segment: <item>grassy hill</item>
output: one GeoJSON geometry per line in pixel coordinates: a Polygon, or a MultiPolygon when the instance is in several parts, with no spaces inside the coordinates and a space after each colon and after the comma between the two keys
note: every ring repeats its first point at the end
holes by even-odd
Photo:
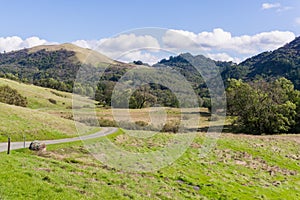
{"type": "Polygon", "coordinates": [[[297,37],[296,39],[285,45],[273,51],[265,52],[262,53],[247,59],[243,62],[238,65],[242,67],[247,67],[249,72],[246,77],[249,79],[253,79],[261,77],[266,79],[270,79],[275,77],[284,77],[290,80],[294,83],[296,89],[300,89],[300,37],[297,37]]]}
{"type": "Polygon", "coordinates": [[[29,49],[28,53],[34,53],[43,50],[50,51],[58,51],[64,49],[70,51],[75,52],[74,58],[73,59],[82,63],[86,64],[90,64],[96,66],[99,64],[104,63],[112,64],[116,64],[117,62],[98,52],[87,48],[82,48],[75,45],[68,43],[64,43],[66,44],[54,45],[43,45],[34,47],[29,49]]]}
{"type": "MultiPolygon", "coordinates": [[[[179,199],[296,199],[300,198],[300,145],[300,135],[254,136],[227,134],[223,134],[219,139],[209,155],[203,158],[198,157],[205,138],[205,133],[199,132],[188,149],[180,158],[170,165],[154,172],[128,172],[113,168],[94,159],[81,141],[71,143],[47,146],[47,152],[32,152],[26,149],[12,151],[10,155],[0,152],[0,200],[13,199],[179,199]]],[[[5,79],[0,79],[0,85],[8,85],[27,98],[28,104],[27,108],[0,103],[0,140],[5,141],[8,134],[12,137],[13,141],[22,140],[24,133],[28,140],[61,138],[75,136],[77,131],[71,119],[72,113],[72,94],[5,79]]],[[[173,137],[174,133],[157,133],[152,137],[133,137],[120,131],[107,138],[122,150],[141,153],[162,149],[173,137]]],[[[200,114],[201,126],[207,127],[210,122],[207,108],[189,110],[190,115],[185,114],[184,121],[188,122],[193,119],[193,115],[200,114]]],[[[149,113],[151,109],[131,110],[133,120],[150,122],[149,113]]],[[[96,108],[99,118],[114,120],[110,109],[96,108]]],[[[170,108],[164,108],[169,120],[176,120],[180,115],[180,109],[170,108]]],[[[76,96],[82,108],[76,108],[83,112],[90,111],[83,106],[95,102],[85,97],[76,96]]],[[[88,144],[97,144],[105,138],[99,138],[88,141],[88,144]]],[[[96,131],[95,127],[82,126],[88,132],[96,131]]],[[[218,121],[212,121],[213,124],[218,125],[218,121]]]]}
{"type": "MultiPolygon", "coordinates": [[[[0,85],[7,85],[16,90],[23,96],[27,98],[28,102],[28,107],[25,108],[17,106],[0,103],[1,112],[0,113],[0,141],[7,141],[7,136],[11,136],[12,140],[15,141],[22,140],[24,134],[28,140],[40,139],[38,140],[47,139],[53,139],[77,136],[77,131],[74,123],[72,119],[72,94],[64,92],[57,91],[53,89],[49,89],[21,83],[14,81],[0,78],[0,85]]],[[[91,101],[87,98],[78,96],[77,98],[80,104],[84,105],[91,101]]],[[[86,126],[82,124],[82,128],[88,132],[95,130],[95,128],[86,126]]]]}
{"type": "MultiPolygon", "coordinates": [[[[222,199],[300,199],[300,168],[299,164],[300,138],[296,135],[274,136],[254,136],[223,134],[210,154],[204,158],[199,158],[199,150],[204,139],[204,133],[199,133],[188,150],[180,158],[170,165],[157,171],[144,173],[134,172],[127,172],[110,167],[100,163],[92,157],[81,142],[47,146],[47,153],[33,153],[28,150],[14,150],[10,156],[0,152],[0,178],[0,199],[127,199],[222,199]]],[[[172,134],[160,133],[150,138],[134,138],[120,132],[109,137],[118,147],[127,151],[139,152],[152,151],[158,148],[162,148],[168,140],[172,138],[172,134]]],[[[103,139],[89,141],[96,143],[103,139]]]]}

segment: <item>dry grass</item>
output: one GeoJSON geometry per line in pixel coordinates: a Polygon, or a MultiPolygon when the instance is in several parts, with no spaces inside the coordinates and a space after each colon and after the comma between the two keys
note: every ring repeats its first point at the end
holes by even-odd
{"type": "Polygon", "coordinates": [[[58,45],[43,45],[31,48],[29,51],[31,53],[41,50],[45,49],[47,51],[57,51],[63,49],[70,51],[74,51],[76,53],[74,57],[82,63],[96,65],[100,63],[107,63],[111,64],[116,62],[106,56],[90,49],[84,48],[82,48],[73,44],[67,43],[64,44],[58,45]]]}

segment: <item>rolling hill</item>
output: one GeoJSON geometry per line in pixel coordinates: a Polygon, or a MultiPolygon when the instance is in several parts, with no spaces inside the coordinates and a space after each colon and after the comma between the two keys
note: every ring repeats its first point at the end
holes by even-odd
{"type": "Polygon", "coordinates": [[[297,37],[296,39],[287,44],[280,48],[273,51],[265,52],[262,53],[250,58],[239,64],[239,67],[244,67],[249,71],[244,78],[251,80],[261,77],[267,79],[278,77],[284,77],[292,81],[297,89],[300,89],[300,37],[297,37]]]}
{"type": "Polygon", "coordinates": [[[117,62],[102,54],[96,51],[86,48],[82,48],[73,44],[67,43],[63,43],[65,44],[57,45],[42,45],[38,46],[28,49],[28,53],[32,54],[33,53],[44,50],[49,52],[54,51],[66,50],[71,52],[75,52],[75,54],[73,58],[74,60],[84,64],[90,64],[94,66],[96,66],[101,63],[116,64],[117,62]]]}
{"type": "MultiPolygon", "coordinates": [[[[77,73],[79,69],[81,70],[80,83],[75,84],[75,92],[87,96],[93,97],[103,105],[110,105],[110,96],[115,85],[118,81],[128,70],[137,65],[133,64],[128,64],[112,60],[106,56],[92,50],[79,47],[72,44],[64,44],[60,45],[48,45],[34,47],[30,49],[25,49],[13,52],[5,53],[0,54],[0,77],[7,78],[44,87],[56,89],[62,91],[72,92],[77,73]]],[[[296,89],[300,89],[300,36],[293,41],[278,49],[270,52],[265,52],[250,58],[239,64],[228,62],[215,61],[200,55],[194,56],[189,53],[182,54],[162,60],[152,66],[143,66],[146,68],[156,67],[165,68],[171,68],[181,73],[190,83],[198,95],[206,101],[205,99],[209,99],[209,95],[206,84],[200,74],[193,66],[199,66],[204,72],[210,74],[213,66],[219,71],[226,87],[228,78],[242,79],[248,81],[260,78],[263,78],[267,80],[278,77],[285,77],[293,82],[296,89]]],[[[154,84],[150,84],[149,95],[156,96],[156,103],[161,105],[174,107],[178,106],[178,102],[171,100],[174,98],[168,89],[160,85],[154,84]]],[[[209,102],[204,105],[209,105],[209,102]]]]}
{"type": "Polygon", "coordinates": [[[84,79],[97,79],[97,74],[102,73],[104,67],[113,66],[119,66],[123,67],[130,66],[123,63],[115,61],[95,51],[79,47],[72,44],[63,44],[61,45],[49,45],[39,46],[27,49],[0,54],[0,77],[7,78],[44,87],[46,87],[69,92],[73,91],[73,86],[77,73],[79,69],[86,71],[89,77],[81,77],[84,79]]]}
{"type": "MultiPolygon", "coordinates": [[[[23,136],[26,136],[27,140],[35,140],[54,139],[78,136],[74,122],[72,119],[72,94],[55,90],[22,83],[6,79],[0,78],[0,86],[5,85],[17,90],[22,96],[26,97],[28,101],[28,105],[26,108],[17,106],[0,103],[0,141],[6,141],[9,135],[13,141],[19,141],[23,139],[23,136]]],[[[81,105],[85,105],[92,101],[87,98],[77,96],[76,99],[81,105]]],[[[81,124],[81,128],[87,132],[96,131],[95,127],[91,127],[81,124]]]]}

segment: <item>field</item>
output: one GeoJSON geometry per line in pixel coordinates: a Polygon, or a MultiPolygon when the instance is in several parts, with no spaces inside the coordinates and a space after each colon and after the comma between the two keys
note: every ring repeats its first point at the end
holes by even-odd
{"type": "MultiPolygon", "coordinates": [[[[199,158],[199,150],[204,139],[204,133],[198,133],[195,139],[184,155],[169,166],[153,172],[127,172],[110,167],[94,159],[80,142],[48,146],[47,153],[33,153],[27,150],[21,150],[13,151],[11,155],[0,154],[1,163],[0,182],[0,199],[127,199],[300,199],[300,193],[300,148],[299,144],[300,138],[295,135],[273,136],[254,136],[223,134],[215,147],[207,157],[199,158]]],[[[109,139],[121,148],[128,151],[140,152],[151,151],[164,145],[174,134],[160,133],[149,139],[142,139],[132,138],[120,131],[117,133],[109,136],[109,139]]],[[[100,142],[104,139],[98,139],[90,142],[100,142]]]]}
{"type": "MultiPolygon", "coordinates": [[[[130,120],[124,111],[129,111],[132,123],[144,124],[180,121],[190,130],[198,130],[193,133],[186,132],[181,135],[194,134],[195,138],[181,157],[163,168],[149,172],[127,171],[99,161],[93,157],[87,147],[103,143],[107,138],[99,138],[84,142],[77,142],[55,145],[49,145],[46,152],[32,152],[26,149],[12,151],[10,155],[0,153],[0,200],[13,199],[300,199],[300,135],[252,136],[240,134],[223,133],[209,154],[204,157],[199,157],[199,152],[204,145],[206,128],[210,125],[220,126],[222,120],[216,116],[211,117],[207,109],[203,108],[184,109],[170,108],[150,108],[129,110],[104,108],[96,107],[97,119],[108,126],[114,124],[114,120],[125,121],[130,120]]],[[[57,91],[20,83],[0,78],[0,85],[5,84],[18,90],[23,96],[27,97],[29,104],[26,108],[0,103],[1,110],[0,117],[0,141],[6,141],[8,135],[15,141],[22,140],[25,134],[27,140],[42,139],[53,139],[77,136],[77,131],[73,121],[72,104],[72,94],[57,91]]],[[[173,133],[151,132],[137,130],[129,131],[120,129],[117,133],[107,136],[109,140],[122,150],[134,153],[143,153],[161,150],[177,135],[173,133]]],[[[84,118],[89,116],[92,110],[90,106],[96,103],[88,98],[77,96],[76,101],[79,106],[74,110],[84,118]]],[[[94,132],[100,128],[81,123],[79,128],[86,134],[94,132]]],[[[232,119],[228,118],[224,123],[228,125],[232,119]]],[[[125,167],[128,162],[124,161],[125,167]]]]}

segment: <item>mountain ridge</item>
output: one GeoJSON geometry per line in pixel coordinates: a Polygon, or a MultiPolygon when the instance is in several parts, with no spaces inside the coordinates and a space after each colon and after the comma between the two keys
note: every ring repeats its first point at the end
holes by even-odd
{"type": "MultiPolygon", "coordinates": [[[[82,48],[70,43],[56,45],[44,45],[22,50],[0,54],[0,77],[32,83],[40,86],[47,87],[64,91],[73,92],[73,87],[77,72],[80,68],[84,70],[84,75],[82,78],[88,82],[87,86],[79,85],[79,91],[85,95],[98,89],[99,85],[94,83],[102,82],[101,91],[110,94],[111,90],[118,80],[131,68],[135,66],[140,66],[133,63],[124,63],[111,59],[104,55],[90,49],[82,48]],[[104,91],[103,88],[110,88],[109,91],[104,91]],[[91,59],[86,59],[87,56],[91,59]]],[[[199,96],[203,98],[208,98],[209,94],[204,79],[194,66],[200,67],[204,73],[210,72],[212,68],[219,70],[225,86],[229,78],[241,79],[249,81],[261,78],[268,79],[279,77],[284,77],[290,80],[294,83],[296,89],[300,89],[300,36],[291,42],[273,51],[264,52],[249,58],[239,64],[231,62],[217,61],[206,57],[202,55],[193,55],[189,53],[182,53],[177,56],[171,56],[162,60],[150,67],[169,67],[181,73],[191,84],[199,96]]],[[[166,88],[152,85],[153,89],[157,88],[161,91],[154,92],[162,94],[166,88]]],[[[98,97],[103,96],[98,93],[98,97]]]]}
{"type": "Polygon", "coordinates": [[[30,53],[34,53],[41,50],[52,51],[57,51],[63,49],[70,51],[74,51],[76,53],[75,56],[79,61],[85,64],[88,64],[97,65],[97,63],[102,63],[115,64],[116,62],[112,59],[98,52],[88,48],[83,48],[78,46],[71,43],[62,43],[64,44],[52,45],[43,45],[37,46],[30,48],[28,48],[28,52],[30,53]]]}

